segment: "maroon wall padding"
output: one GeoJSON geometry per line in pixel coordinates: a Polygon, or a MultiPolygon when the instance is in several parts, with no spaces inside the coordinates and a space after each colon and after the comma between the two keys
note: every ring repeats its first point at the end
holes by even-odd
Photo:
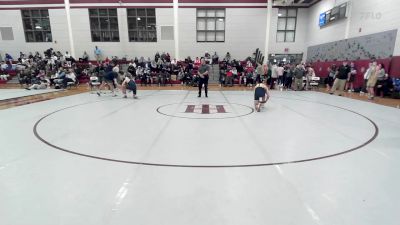
{"type": "Polygon", "coordinates": [[[390,64],[390,68],[389,72],[390,76],[398,78],[399,76],[400,78],[400,56],[394,56],[394,58],[393,56],[390,64]]]}
{"type": "MultiPolygon", "coordinates": [[[[380,59],[376,61],[383,64],[385,68],[385,71],[391,75],[393,77],[400,77],[400,56],[396,56],[392,58],[380,59]]],[[[363,85],[363,77],[365,72],[368,68],[371,61],[369,60],[355,60],[357,61],[353,61],[357,70],[357,73],[355,79],[354,86],[355,88],[360,87],[363,85]]],[[[328,69],[332,64],[336,64],[338,66],[342,65],[343,61],[331,61],[329,62],[316,62],[312,64],[313,69],[314,68],[316,75],[322,78],[326,78],[328,75],[328,69]]]]}

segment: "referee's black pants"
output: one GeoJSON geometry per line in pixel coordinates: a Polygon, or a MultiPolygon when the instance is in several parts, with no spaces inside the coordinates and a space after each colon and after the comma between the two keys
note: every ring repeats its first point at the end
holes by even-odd
{"type": "Polygon", "coordinates": [[[199,88],[198,96],[201,97],[201,93],[203,84],[204,84],[205,91],[205,95],[207,98],[208,94],[208,78],[209,80],[208,76],[203,77],[205,78],[200,78],[199,81],[198,89],[199,88]]]}

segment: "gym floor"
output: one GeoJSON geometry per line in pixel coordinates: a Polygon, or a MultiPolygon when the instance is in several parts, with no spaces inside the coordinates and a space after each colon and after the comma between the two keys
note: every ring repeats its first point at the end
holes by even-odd
{"type": "Polygon", "coordinates": [[[196,224],[239,224],[276,224],[283,225],[296,224],[397,225],[400,203],[395,199],[400,193],[400,170],[398,162],[400,158],[400,112],[397,108],[316,92],[271,91],[271,98],[259,113],[253,111],[253,93],[250,88],[233,89],[213,87],[208,98],[198,98],[195,89],[171,90],[144,90],[139,86],[139,99],[112,97],[108,93],[101,96],[88,92],[62,97],[50,97],[46,100],[0,110],[0,203],[0,224],[39,224],[43,225],[66,224],[82,225],[169,224],[179,225],[196,224]]]}

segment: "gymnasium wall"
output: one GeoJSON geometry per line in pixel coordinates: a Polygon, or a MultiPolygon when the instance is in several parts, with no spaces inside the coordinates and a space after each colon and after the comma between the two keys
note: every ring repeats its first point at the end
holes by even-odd
{"type": "Polygon", "coordinates": [[[25,38],[21,15],[21,10],[0,10],[0,27],[12,27],[13,35],[15,40],[0,40],[0,54],[4,57],[4,53],[9,53],[15,58],[19,56],[19,52],[22,51],[26,53],[33,52],[37,51],[42,52],[52,46],[53,48],[64,52],[69,50],[69,42],[65,9],[49,9],[50,24],[52,32],[53,43],[39,43],[25,42],[25,38]]]}
{"type": "Polygon", "coordinates": [[[353,60],[361,60],[374,58],[381,59],[392,57],[393,55],[396,37],[397,35],[397,29],[395,30],[386,31],[373,34],[356,37],[327,43],[308,47],[307,54],[307,61],[313,62],[318,61],[353,60]]]}
{"type": "Polygon", "coordinates": [[[102,50],[103,55],[108,56],[114,56],[131,58],[136,56],[153,57],[157,51],[163,51],[168,52],[173,55],[174,53],[174,40],[161,40],[161,31],[160,26],[169,25],[173,26],[173,12],[171,8],[156,8],[157,38],[157,42],[129,42],[128,37],[126,8],[118,8],[117,12],[118,14],[118,22],[120,41],[118,42],[92,42],[91,38],[89,18],[89,13],[87,8],[70,9],[71,17],[71,22],[72,30],[75,46],[76,55],[81,56],[85,50],[94,59],[94,53],[93,51],[96,45],[102,50]]]}
{"type": "Polygon", "coordinates": [[[192,57],[202,55],[207,51],[211,54],[216,50],[220,57],[224,57],[227,51],[229,51],[232,57],[238,59],[243,59],[249,56],[259,47],[264,52],[265,45],[266,23],[267,17],[265,8],[226,8],[225,43],[202,43],[196,41],[196,8],[179,8],[179,31],[180,35],[179,39],[180,43],[180,56],[183,57],[191,56],[192,57]]]}
{"type": "Polygon", "coordinates": [[[349,37],[355,37],[390,30],[397,29],[397,38],[395,44],[394,55],[400,56],[400,2],[397,0],[386,0],[382,1],[370,0],[353,0],[352,15],[349,30],[349,37]]]}
{"type": "Polygon", "coordinates": [[[295,42],[276,42],[277,29],[278,17],[278,8],[273,8],[272,11],[271,22],[271,26],[269,44],[269,49],[270,53],[277,54],[296,54],[305,53],[307,49],[306,41],[307,31],[309,29],[308,16],[309,10],[306,8],[299,8],[297,14],[297,18],[295,38],[295,42]]]}
{"type": "Polygon", "coordinates": [[[327,26],[321,29],[319,26],[319,15],[322,13],[331,9],[335,6],[347,1],[341,0],[342,1],[328,0],[323,0],[308,9],[308,28],[306,34],[307,46],[311,46],[329,42],[340,40],[345,38],[345,34],[346,26],[347,19],[339,21],[333,24],[327,26]]]}
{"type": "MultiPolygon", "coordinates": [[[[386,0],[382,1],[370,0],[353,0],[349,1],[351,9],[349,13],[348,18],[329,25],[320,29],[319,24],[318,26],[319,14],[347,1],[342,0],[338,1],[332,0],[324,0],[316,4],[309,9],[309,29],[307,33],[307,46],[311,47],[322,44],[346,39],[346,31],[348,31],[348,38],[352,38],[379,33],[392,30],[396,30],[396,36],[399,36],[400,28],[400,5],[398,0],[386,0]]],[[[400,55],[400,38],[395,37],[394,43],[393,55],[400,55]]],[[[308,55],[306,58],[309,59],[308,55]]]]}

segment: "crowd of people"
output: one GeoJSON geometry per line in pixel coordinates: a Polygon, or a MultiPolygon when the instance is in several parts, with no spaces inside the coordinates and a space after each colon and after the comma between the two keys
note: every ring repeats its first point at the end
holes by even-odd
{"type": "Polygon", "coordinates": [[[220,82],[222,86],[228,86],[232,87],[236,81],[239,86],[253,86],[258,82],[264,82],[268,85],[269,89],[294,90],[298,91],[303,90],[310,90],[310,82],[316,75],[313,68],[310,65],[302,63],[297,64],[289,63],[274,63],[270,65],[258,63],[249,58],[244,65],[242,63],[235,60],[231,61],[222,61],[220,64],[220,82]]]}
{"type": "Polygon", "coordinates": [[[55,51],[51,48],[43,52],[43,54],[38,52],[26,54],[21,51],[17,60],[16,64],[13,64],[13,58],[8,54],[5,55],[8,60],[2,62],[2,70],[12,70],[16,71],[19,83],[28,90],[35,89],[45,89],[50,87],[59,88],[66,88],[68,84],[73,84],[78,85],[78,76],[88,76],[89,72],[87,69],[81,67],[69,53],[62,54],[60,51],[55,51]]]}
{"type": "MultiPolygon", "coordinates": [[[[364,83],[362,87],[358,91],[362,94],[367,92],[368,99],[372,100],[377,95],[383,97],[387,95],[393,87],[393,83],[391,79],[387,73],[386,73],[384,65],[373,60],[368,67],[363,75],[364,83]]],[[[353,92],[355,91],[354,86],[355,79],[357,74],[357,69],[352,61],[349,66],[348,61],[344,61],[339,67],[334,64],[329,67],[329,72],[328,76],[325,81],[326,87],[331,95],[338,91],[340,96],[344,91],[353,92]]]]}
{"type": "MultiPolygon", "coordinates": [[[[182,61],[173,60],[168,53],[156,53],[153,58],[136,57],[130,60],[113,57],[104,59],[101,49],[96,46],[93,52],[95,56],[96,63],[90,63],[89,56],[86,51],[77,61],[69,52],[62,53],[49,48],[42,54],[38,52],[26,54],[21,52],[16,60],[11,55],[6,53],[1,65],[1,70],[11,69],[15,66],[20,84],[27,89],[65,88],[69,85],[75,85],[79,83],[80,78],[97,77],[103,88],[107,86],[111,90],[124,82],[133,86],[131,81],[138,83],[143,86],[152,85],[165,86],[179,83],[183,85],[194,86],[207,89],[208,79],[210,75],[210,68],[203,65],[219,64],[219,81],[221,86],[231,87],[235,84],[247,87],[253,87],[257,84],[265,83],[269,89],[292,90],[298,91],[310,89],[310,82],[316,75],[311,65],[302,63],[296,64],[283,62],[268,64],[262,64],[249,56],[244,62],[233,59],[228,51],[221,60],[216,52],[212,55],[206,51],[203,56],[197,57],[193,60],[189,57],[182,61]],[[109,81],[113,81],[111,86],[109,81]],[[15,60],[17,64],[13,65],[15,60]]],[[[329,73],[325,81],[326,88],[331,94],[338,93],[342,95],[343,91],[353,92],[355,77],[357,73],[354,63],[343,62],[340,66],[333,65],[329,67],[329,73]]],[[[370,63],[369,67],[364,74],[364,86],[359,91],[368,93],[368,98],[373,99],[375,95],[385,96],[391,90],[392,86],[391,80],[385,71],[384,65],[375,61],[370,63]]],[[[8,79],[8,75],[2,74],[0,79],[8,79]]]]}

